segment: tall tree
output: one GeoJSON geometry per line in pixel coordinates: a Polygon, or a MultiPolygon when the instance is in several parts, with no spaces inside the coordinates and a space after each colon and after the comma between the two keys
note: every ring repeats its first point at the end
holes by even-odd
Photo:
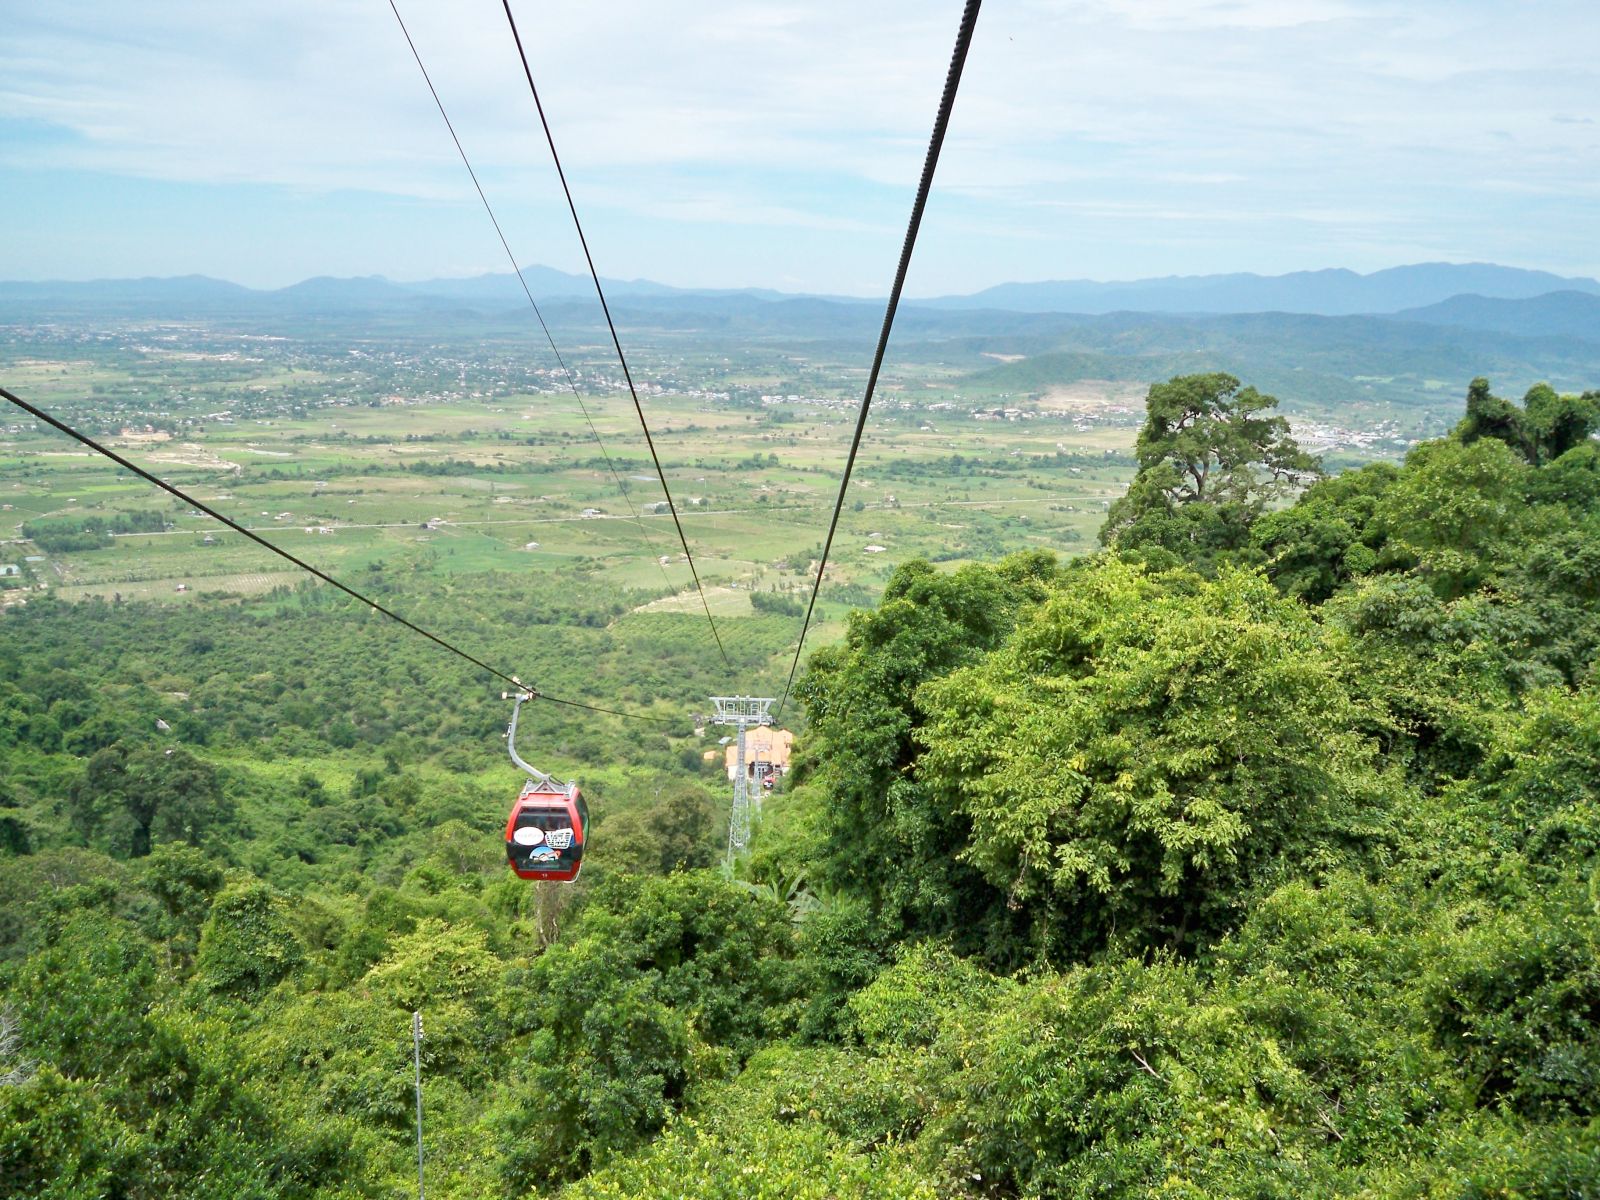
{"type": "Polygon", "coordinates": [[[1420,444],[1408,454],[1405,473],[1383,494],[1375,514],[1376,523],[1386,532],[1391,551],[1410,563],[1443,597],[1457,597],[1477,586],[1516,546],[1515,532],[1527,524],[1526,494],[1531,470],[1510,447],[1496,439],[1486,438],[1468,445],[1445,439],[1420,444]]]}
{"type": "Polygon", "coordinates": [[[1465,415],[1454,431],[1454,438],[1468,445],[1481,439],[1494,439],[1507,444],[1532,466],[1549,462],[1589,439],[1600,427],[1600,392],[1591,391],[1578,395],[1561,395],[1546,383],[1535,384],[1525,395],[1521,406],[1492,394],[1488,380],[1479,376],[1469,384],[1465,415]]]}
{"type": "Polygon", "coordinates": [[[1530,461],[1535,460],[1536,454],[1524,422],[1524,413],[1514,404],[1493,394],[1488,379],[1477,377],[1469,384],[1465,415],[1454,431],[1455,438],[1467,445],[1487,437],[1509,445],[1530,461]]]}
{"type": "Polygon", "coordinates": [[[1123,550],[1159,550],[1179,560],[1204,566],[1221,553],[1246,547],[1251,526],[1269,502],[1284,495],[1301,480],[1321,473],[1317,459],[1298,448],[1285,417],[1270,414],[1279,402],[1225,373],[1180,376],[1149,388],[1146,418],[1135,445],[1139,469],[1126,495],[1112,505],[1100,535],[1103,544],[1123,550]]]}
{"type": "Polygon", "coordinates": [[[1561,395],[1548,385],[1541,383],[1529,390],[1523,401],[1527,425],[1538,449],[1538,461],[1542,463],[1551,461],[1590,439],[1600,427],[1600,391],[1589,391],[1579,395],[1561,395]]]}
{"type": "Polygon", "coordinates": [[[124,740],[95,753],[71,793],[74,823],[86,843],[100,844],[115,854],[137,859],[149,855],[154,840],[178,841],[197,846],[211,830],[225,825],[232,815],[232,806],[224,796],[214,768],[180,747],[166,748],[154,745],[131,747],[124,740]]]}

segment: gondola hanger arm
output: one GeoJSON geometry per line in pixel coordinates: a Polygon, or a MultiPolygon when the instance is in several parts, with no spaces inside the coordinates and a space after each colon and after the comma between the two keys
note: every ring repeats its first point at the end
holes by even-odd
{"type": "Polygon", "coordinates": [[[514,693],[502,692],[502,699],[512,699],[514,707],[506,735],[509,755],[514,764],[531,778],[541,785],[559,786],[551,775],[537,770],[521,758],[516,749],[516,734],[520,709],[523,703],[538,698],[539,693],[536,689],[522,685],[524,689],[514,693]]]}

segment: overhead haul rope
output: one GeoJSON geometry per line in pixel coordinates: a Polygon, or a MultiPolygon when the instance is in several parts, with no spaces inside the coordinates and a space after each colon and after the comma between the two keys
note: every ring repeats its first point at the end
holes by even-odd
{"type": "Polygon", "coordinates": [[[655,544],[646,531],[643,522],[583,400],[572,374],[558,348],[526,281],[522,271],[466,152],[458,136],[394,0],[388,1],[414,58],[503,248],[518,281],[576,400],[584,418],[644,542],[648,554],[655,561],[669,591],[675,590],[660,560],[655,544]]]}
{"type": "Polygon", "coordinates": [[[509,1],[502,1],[524,71],[599,300],[643,432],[709,624],[725,665],[732,667],[714,620],[668,484],[633,381],[574,202],[532,74],[509,1]]]}
{"type": "Polygon", "coordinates": [[[0,386],[0,396],[44,423],[72,438],[148,482],[216,520],[306,572],[322,580],[375,611],[516,688],[553,704],[621,717],[626,719],[671,724],[668,719],[632,713],[548,695],[499,670],[441,637],[414,623],[266,539],[187,493],[127,459],[106,446],[0,386]]]}
{"type": "Polygon", "coordinates": [[[982,0],[967,0],[961,20],[953,53],[886,311],[820,561],[791,668],[776,713],[781,714],[793,684],[856,459],[922,218],[950,118],[982,0]]]}

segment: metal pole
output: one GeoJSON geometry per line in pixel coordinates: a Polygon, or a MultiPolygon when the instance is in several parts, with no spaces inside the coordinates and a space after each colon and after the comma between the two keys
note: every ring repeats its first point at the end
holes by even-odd
{"type": "Polygon", "coordinates": [[[740,696],[736,697],[712,697],[716,712],[714,722],[718,725],[736,727],[737,742],[733,805],[730,817],[726,866],[730,871],[736,857],[747,849],[750,836],[750,813],[751,805],[748,774],[750,767],[747,751],[746,734],[749,726],[771,724],[770,707],[775,701],[771,698],[740,696]]]}
{"type": "Polygon", "coordinates": [[[748,767],[746,751],[746,738],[747,722],[741,719],[737,727],[738,741],[738,772],[735,797],[734,820],[737,833],[735,851],[742,854],[748,845],[749,833],[748,767]]]}
{"type": "Polygon", "coordinates": [[[420,1047],[423,1033],[421,1012],[413,1013],[413,1026],[415,1081],[418,1179],[418,1190],[419,1200],[425,1200],[423,1172],[424,1163],[422,1133],[422,1099],[420,1061],[420,1047]]]}

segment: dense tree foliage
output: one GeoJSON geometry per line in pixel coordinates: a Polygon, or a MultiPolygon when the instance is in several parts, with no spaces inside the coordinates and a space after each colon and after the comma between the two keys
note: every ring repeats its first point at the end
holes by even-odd
{"type": "Polygon", "coordinates": [[[800,691],[807,705],[815,749],[813,791],[830,799],[789,835],[828,852],[804,855],[814,887],[847,888],[866,899],[889,928],[922,934],[940,934],[979,923],[978,904],[996,921],[1004,909],[1004,893],[987,886],[976,868],[958,857],[967,835],[959,813],[938,804],[911,768],[917,753],[916,733],[924,718],[913,698],[921,683],[968,663],[1007,636],[1022,605],[1042,599],[1058,568],[1049,556],[1033,554],[1010,558],[994,569],[972,566],[944,575],[926,564],[912,563],[897,571],[876,611],[854,613],[844,643],[816,652],[800,691]]]}
{"type": "Polygon", "coordinates": [[[120,740],[91,756],[82,780],[71,789],[72,822],[86,842],[135,859],[150,854],[154,838],[196,845],[232,817],[231,807],[222,795],[214,768],[181,747],[163,749],[151,744],[131,746],[120,740]]]}
{"type": "MultiPolygon", "coordinates": [[[[415,1185],[411,1013],[421,1011],[429,1195],[616,1197],[1349,1197],[1353,1200],[1600,1197],[1600,397],[1534,388],[1518,406],[1474,382],[1460,427],[1406,457],[1316,481],[1267,398],[1221,375],[1153,387],[1136,484],[1107,523],[1107,552],[1065,564],[1041,551],[945,570],[914,561],[809,664],[796,769],[766,805],[752,852],[732,873],[718,869],[727,829],[720,758],[680,715],[721,679],[690,619],[458,581],[427,621],[549,665],[550,688],[657,710],[673,724],[643,733],[535,708],[523,736],[560,775],[581,778],[597,821],[582,880],[572,887],[528,885],[504,873],[497,832],[515,775],[500,761],[499,712],[478,686],[320,589],[172,612],[139,605],[32,603],[0,620],[0,1195],[51,1198],[394,1196],[415,1185]]],[[[782,651],[793,627],[767,605],[728,644],[751,667],[782,651]]]]}
{"type": "Polygon", "coordinates": [[[1455,437],[1467,445],[1486,437],[1506,444],[1532,465],[1542,465],[1585,443],[1600,427],[1600,391],[1585,392],[1580,396],[1559,394],[1547,384],[1537,384],[1526,393],[1521,407],[1493,395],[1488,380],[1477,377],[1469,386],[1465,415],[1455,431],[1455,437]]]}
{"type": "Polygon", "coordinates": [[[918,699],[928,714],[918,772],[930,779],[933,804],[956,813],[968,832],[964,855],[1029,918],[1033,942],[1053,958],[1086,956],[1114,938],[1120,946],[1186,948],[1230,928],[1260,882],[1284,873],[1305,875],[1354,853],[1374,855],[1395,799],[1365,728],[1381,718],[1365,712],[1346,682],[1353,669],[1337,637],[1326,636],[1304,608],[1283,599],[1258,575],[1225,570],[1215,582],[1156,578],[1109,560],[1078,572],[983,662],[926,685],[918,699]]]}
{"type": "Polygon", "coordinates": [[[1298,449],[1284,417],[1269,414],[1279,402],[1227,374],[1181,376],[1149,388],[1146,419],[1136,440],[1137,473],[1125,496],[1112,504],[1100,537],[1104,544],[1126,551],[1144,552],[1163,564],[1176,558],[1197,565],[1216,555],[1244,548],[1251,526],[1269,503],[1284,496],[1300,480],[1318,472],[1317,460],[1298,449]]]}
{"type": "Polygon", "coordinates": [[[695,1087],[730,1072],[758,1045],[783,1031],[785,1005],[793,993],[792,936],[785,909],[706,873],[646,881],[624,877],[599,890],[562,943],[560,952],[542,955],[515,984],[527,999],[518,1019],[534,1032],[528,1048],[528,1067],[509,1089],[498,1124],[508,1142],[502,1168],[508,1189],[577,1177],[616,1152],[633,1147],[661,1129],[695,1087]]]}

